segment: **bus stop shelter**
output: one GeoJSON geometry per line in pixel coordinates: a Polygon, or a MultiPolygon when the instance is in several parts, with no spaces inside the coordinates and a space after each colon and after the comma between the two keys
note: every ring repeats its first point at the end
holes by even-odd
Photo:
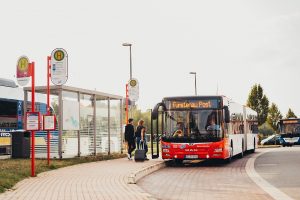
{"type": "MultiPolygon", "coordinates": [[[[56,115],[57,125],[56,131],[50,131],[50,145],[51,149],[50,154],[52,158],[66,158],[80,156],[95,155],[99,153],[103,153],[108,154],[116,152],[122,152],[122,99],[124,97],[101,92],[62,85],[63,86],[50,86],[50,105],[51,113],[56,115]]],[[[47,149],[47,132],[43,131],[36,132],[35,148],[37,157],[46,157],[47,149]]],[[[35,86],[36,98],[36,102],[41,102],[36,105],[35,110],[40,112],[42,115],[46,114],[46,110],[47,86],[35,86]]],[[[24,102],[31,101],[31,87],[24,87],[24,102]]],[[[24,111],[31,111],[31,104],[24,104],[24,111]]]]}

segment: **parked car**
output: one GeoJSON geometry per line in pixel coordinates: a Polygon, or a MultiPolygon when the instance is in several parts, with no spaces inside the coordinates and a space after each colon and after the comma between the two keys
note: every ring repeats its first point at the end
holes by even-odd
{"type": "Polygon", "coordinates": [[[277,145],[281,144],[281,142],[280,135],[274,135],[276,134],[272,135],[262,140],[260,144],[263,145],[274,145],[279,144],[277,145]]]}

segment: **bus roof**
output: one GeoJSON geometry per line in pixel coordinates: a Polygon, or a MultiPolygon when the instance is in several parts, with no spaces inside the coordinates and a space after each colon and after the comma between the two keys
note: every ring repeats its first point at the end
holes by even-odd
{"type": "Polygon", "coordinates": [[[0,86],[10,87],[15,88],[19,86],[15,83],[15,81],[9,79],[1,78],[0,79],[0,86]]]}

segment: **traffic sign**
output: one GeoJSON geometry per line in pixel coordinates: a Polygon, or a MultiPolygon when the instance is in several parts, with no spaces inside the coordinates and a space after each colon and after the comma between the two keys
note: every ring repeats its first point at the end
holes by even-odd
{"type": "Polygon", "coordinates": [[[17,63],[16,72],[17,81],[19,85],[23,86],[27,85],[30,79],[31,73],[30,74],[29,60],[26,56],[22,56],[18,59],[17,63]]]}
{"type": "Polygon", "coordinates": [[[58,85],[62,85],[66,83],[68,78],[68,57],[67,53],[64,49],[60,48],[56,48],[58,49],[53,50],[51,54],[51,80],[53,84],[58,85]]]}
{"type": "Polygon", "coordinates": [[[137,79],[133,78],[129,80],[128,87],[128,96],[131,101],[137,101],[139,98],[139,84],[137,79]]]}

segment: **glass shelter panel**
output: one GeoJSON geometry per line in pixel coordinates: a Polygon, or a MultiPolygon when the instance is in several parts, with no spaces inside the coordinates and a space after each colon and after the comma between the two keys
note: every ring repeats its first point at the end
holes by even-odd
{"type": "Polygon", "coordinates": [[[102,99],[104,100],[96,100],[96,152],[99,153],[107,153],[108,151],[108,100],[102,99]]]}
{"type": "Polygon", "coordinates": [[[80,154],[81,156],[90,155],[94,153],[94,126],[93,117],[94,113],[93,104],[93,96],[91,95],[84,94],[80,94],[80,154]]]}
{"type": "MultiPolygon", "coordinates": [[[[77,156],[78,154],[78,131],[76,130],[63,130],[62,135],[62,152],[63,158],[67,158],[77,156]]],[[[62,97],[64,104],[70,102],[78,102],[78,93],[74,92],[64,91],[62,93],[62,97]]]]}
{"type": "Polygon", "coordinates": [[[120,152],[121,150],[121,137],[120,116],[120,109],[121,103],[120,105],[120,100],[110,100],[110,152],[120,152]]]}

